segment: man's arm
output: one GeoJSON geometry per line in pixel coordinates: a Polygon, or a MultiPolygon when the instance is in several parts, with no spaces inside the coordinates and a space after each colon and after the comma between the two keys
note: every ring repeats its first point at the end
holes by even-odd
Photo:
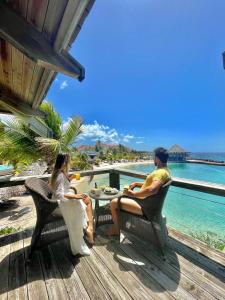
{"type": "Polygon", "coordinates": [[[135,188],[136,187],[137,187],[141,188],[143,184],[143,182],[135,182],[129,185],[129,189],[131,189],[131,190],[135,188]]]}
{"type": "Polygon", "coordinates": [[[138,197],[136,198],[142,197],[140,198],[144,197],[144,198],[152,195],[157,194],[158,191],[162,185],[162,182],[159,180],[154,180],[152,184],[141,191],[133,192],[135,191],[129,190],[124,194],[129,195],[133,197],[138,197]]]}

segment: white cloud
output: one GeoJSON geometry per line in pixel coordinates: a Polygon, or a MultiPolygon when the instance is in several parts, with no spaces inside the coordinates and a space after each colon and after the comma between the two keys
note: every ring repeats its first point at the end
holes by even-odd
{"type": "Polygon", "coordinates": [[[67,81],[65,79],[60,85],[60,90],[62,90],[69,86],[67,81]]]}
{"type": "Polygon", "coordinates": [[[62,125],[62,130],[64,131],[68,128],[69,124],[69,123],[71,120],[71,118],[68,118],[66,122],[65,120],[62,125]]]}
{"type": "MultiPolygon", "coordinates": [[[[127,143],[131,143],[131,148],[134,143],[139,144],[145,143],[139,139],[141,138],[139,137],[135,137],[134,135],[130,134],[119,133],[115,128],[111,128],[108,126],[101,124],[100,124],[96,121],[95,121],[91,124],[84,124],[82,127],[82,134],[78,136],[77,140],[86,143],[91,142],[89,141],[95,142],[99,140],[104,143],[111,144],[127,143]]],[[[68,121],[64,121],[62,126],[63,130],[67,130],[70,119],[69,117],[67,120],[68,121]]],[[[140,137],[143,138],[145,137],[140,137]]]]}
{"type": "Polygon", "coordinates": [[[136,141],[136,144],[143,144],[145,142],[143,141],[136,141]]]}
{"type": "Polygon", "coordinates": [[[114,129],[111,129],[107,126],[98,124],[97,120],[96,122],[95,120],[93,124],[89,124],[83,125],[83,132],[80,137],[89,138],[93,141],[95,141],[99,140],[105,143],[118,143],[119,141],[119,136],[118,132],[114,129]]]}
{"type": "Polygon", "coordinates": [[[123,142],[127,142],[126,143],[130,142],[131,139],[134,139],[134,137],[135,136],[131,135],[128,134],[123,137],[123,142]]]}

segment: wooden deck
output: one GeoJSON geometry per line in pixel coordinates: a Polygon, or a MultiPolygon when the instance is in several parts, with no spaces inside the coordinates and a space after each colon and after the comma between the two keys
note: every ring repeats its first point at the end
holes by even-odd
{"type": "Polygon", "coordinates": [[[225,299],[225,267],[207,258],[174,239],[170,237],[170,247],[166,251],[166,260],[164,261],[155,249],[134,237],[130,236],[123,244],[119,244],[118,240],[105,238],[101,231],[97,233],[96,243],[89,257],[76,258],[71,255],[68,239],[50,245],[35,253],[33,260],[29,265],[25,263],[31,238],[32,230],[25,231],[0,239],[1,246],[0,251],[0,269],[1,273],[0,288],[0,299],[102,299],[220,299],[225,299]]]}
{"type": "Polygon", "coordinates": [[[0,299],[114,299],[225,299],[225,254],[211,249],[203,244],[174,230],[170,229],[169,246],[166,250],[166,260],[164,261],[156,249],[133,236],[129,236],[123,244],[119,244],[117,239],[109,239],[104,236],[101,229],[97,234],[95,245],[90,256],[77,259],[71,255],[68,240],[60,241],[36,252],[31,264],[25,264],[32,233],[32,228],[35,224],[36,216],[34,205],[31,196],[17,197],[18,205],[9,210],[0,213],[0,229],[6,226],[21,227],[23,231],[7,237],[0,238],[0,270],[1,274],[0,287],[0,299]]]}

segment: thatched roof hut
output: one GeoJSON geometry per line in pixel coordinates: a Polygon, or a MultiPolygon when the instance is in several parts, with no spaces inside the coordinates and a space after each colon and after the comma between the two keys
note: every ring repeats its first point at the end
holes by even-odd
{"type": "Polygon", "coordinates": [[[176,162],[185,162],[188,155],[188,152],[185,150],[180,146],[176,144],[172,146],[169,150],[169,161],[176,162]]]}

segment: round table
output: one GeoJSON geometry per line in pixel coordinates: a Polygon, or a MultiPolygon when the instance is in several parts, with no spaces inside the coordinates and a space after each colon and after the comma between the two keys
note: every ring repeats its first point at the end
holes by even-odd
{"type": "Polygon", "coordinates": [[[97,195],[93,193],[89,192],[89,196],[93,199],[95,200],[95,228],[96,228],[101,225],[107,224],[111,224],[112,222],[112,218],[110,209],[110,201],[115,198],[117,198],[123,194],[122,192],[118,191],[118,193],[114,194],[106,194],[102,191],[100,195],[97,195]],[[101,201],[104,201],[109,202],[104,205],[99,205],[100,200],[101,201]]]}

